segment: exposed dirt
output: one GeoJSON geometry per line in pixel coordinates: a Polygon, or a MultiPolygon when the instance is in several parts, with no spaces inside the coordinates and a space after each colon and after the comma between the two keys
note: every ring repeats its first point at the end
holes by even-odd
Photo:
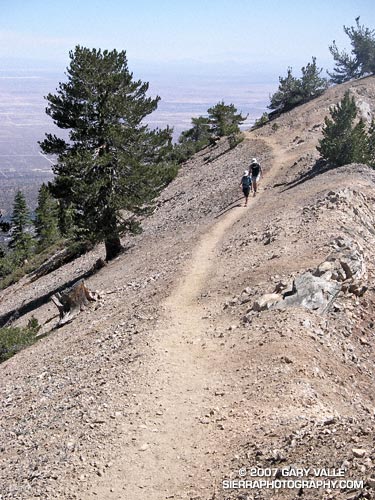
{"type": "MultiPolygon", "coordinates": [[[[365,166],[354,165],[326,172],[312,170],[318,155],[315,148],[327,110],[348,88],[375,112],[375,78],[330,89],[323,97],[287,114],[259,130],[246,133],[246,140],[232,151],[224,139],[214,148],[205,150],[188,163],[163,194],[152,217],[144,222],[144,234],[125,241],[127,252],[86,281],[90,288],[101,292],[102,300],[59,330],[50,330],[59,319],[52,303],[42,304],[17,319],[22,325],[33,315],[42,323],[45,337],[1,366],[0,499],[184,499],[205,500],[287,498],[374,498],[375,475],[374,326],[374,189],[375,173],[365,166]],[[325,261],[338,237],[349,239],[359,248],[365,264],[363,283],[369,288],[362,296],[342,291],[325,315],[303,308],[252,312],[254,299],[325,261]],[[260,475],[269,470],[273,479],[287,479],[291,467],[310,469],[302,478],[317,479],[312,468],[343,469],[344,479],[363,480],[363,486],[302,488],[266,487],[225,488],[223,481],[265,479],[260,475]],[[253,155],[259,157],[265,172],[258,195],[245,209],[238,186],[242,172],[253,155]]],[[[86,272],[102,252],[100,248],[31,285],[26,279],[0,295],[1,313],[26,309],[25,304],[86,272]]]]}

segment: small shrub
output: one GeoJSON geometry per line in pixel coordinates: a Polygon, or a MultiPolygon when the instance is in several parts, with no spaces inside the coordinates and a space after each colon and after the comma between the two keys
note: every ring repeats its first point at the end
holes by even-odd
{"type": "Polygon", "coordinates": [[[21,265],[19,265],[14,257],[14,252],[9,252],[2,258],[0,258],[0,290],[4,289],[13,284],[19,281],[22,277],[38,268],[40,266],[46,261],[55,253],[64,248],[67,244],[67,240],[60,239],[60,240],[45,249],[39,253],[37,253],[32,256],[25,262],[21,265]]]}
{"type": "Polygon", "coordinates": [[[244,134],[242,133],[238,133],[228,136],[229,148],[232,149],[233,149],[244,140],[244,134]]]}
{"type": "Polygon", "coordinates": [[[264,112],[260,118],[256,120],[254,126],[256,127],[260,127],[268,123],[269,121],[269,116],[267,112],[264,112]]]}
{"type": "Polygon", "coordinates": [[[27,327],[22,328],[20,327],[6,327],[0,328],[0,364],[13,356],[18,352],[36,342],[36,335],[40,328],[39,321],[33,317],[29,321],[27,327]]]}

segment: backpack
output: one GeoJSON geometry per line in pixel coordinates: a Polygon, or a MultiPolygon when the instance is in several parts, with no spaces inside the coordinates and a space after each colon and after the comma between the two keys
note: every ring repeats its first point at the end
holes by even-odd
{"type": "Polygon", "coordinates": [[[253,176],[254,175],[258,175],[260,168],[260,164],[258,163],[252,163],[250,166],[250,170],[253,176]]]}
{"type": "Polygon", "coordinates": [[[251,180],[250,176],[245,176],[245,174],[242,178],[242,187],[245,188],[250,188],[251,184],[251,180]]]}

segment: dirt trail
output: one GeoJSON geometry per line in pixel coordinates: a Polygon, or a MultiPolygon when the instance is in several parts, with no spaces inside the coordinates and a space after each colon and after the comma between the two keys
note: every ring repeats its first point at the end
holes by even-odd
{"type": "MultiPolygon", "coordinates": [[[[217,261],[215,251],[228,229],[248,211],[258,198],[250,198],[248,209],[236,206],[220,219],[201,239],[190,260],[185,266],[185,271],[176,287],[164,304],[163,316],[153,338],[152,347],[154,355],[147,367],[147,374],[134,395],[134,404],[140,409],[136,413],[136,422],[130,422],[124,428],[124,442],[122,455],[111,468],[111,472],[94,485],[83,499],[162,500],[169,498],[214,498],[215,484],[210,472],[214,459],[212,455],[223,456],[225,446],[221,430],[208,425],[209,412],[218,404],[217,396],[225,382],[222,369],[226,350],[219,350],[209,342],[207,333],[212,332],[214,325],[199,302],[199,296],[217,261]]],[[[277,174],[283,160],[280,156],[268,174],[263,184],[268,185],[277,174]]]]}
{"type": "Polygon", "coordinates": [[[217,448],[217,444],[204,420],[204,415],[215,404],[211,388],[219,389],[222,383],[221,366],[225,353],[202,347],[206,333],[212,326],[197,300],[204,283],[209,277],[210,270],[215,263],[215,249],[228,228],[243,215],[246,209],[235,207],[202,238],[191,259],[186,265],[186,272],[165,303],[162,323],[155,335],[154,347],[155,353],[147,378],[152,382],[152,387],[148,380],[135,396],[135,403],[140,409],[140,425],[127,429],[134,439],[124,450],[123,457],[112,468],[117,477],[107,478],[93,489],[86,498],[107,498],[136,500],[146,498],[156,500],[168,498],[182,498],[200,490],[214,488],[209,477],[198,484],[194,479],[198,472],[209,468],[210,458],[207,453],[217,448]]]}

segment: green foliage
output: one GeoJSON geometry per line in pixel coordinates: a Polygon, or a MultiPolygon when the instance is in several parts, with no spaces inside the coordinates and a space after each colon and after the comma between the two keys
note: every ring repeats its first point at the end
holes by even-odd
{"type": "Polygon", "coordinates": [[[0,212],[0,231],[5,232],[9,232],[9,231],[11,227],[10,223],[6,221],[3,219],[3,215],[1,211],[0,212]]]}
{"type": "MultiPolygon", "coordinates": [[[[6,252],[4,258],[0,259],[0,290],[4,289],[20,280],[24,276],[32,272],[53,256],[55,253],[60,251],[68,246],[68,248],[75,246],[74,244],[64,239],[60,239],[55,243],[51,245],[39,252],[34,254],[25,262],[20,263],[14,258],[15,256],[13,252],[6,252]]],[[[71,254],[78,256],[85,252],[79,249],[83,246],[82,242],[76,243],[77,249],[76,254],[73,250],[71,254]]]]}
{"type": "Polygon", "coordinates": [[[269,116],[267,112],[264,112],[260,118],[255,120],[254,126],[257,127],[259,127],[263,126],[269,122],[269,116]]]}
{"type": "Polygon", "coordinates": [[[300,84],[299,80],[292,75],[292,68],[289,67],[285,78],[279,76],[279,86],[278,91],[271,96],[271,100],[270,102],[269,109],[282,111],[286,111],[293,108],[295,106],[300,103],[300,84]]]}
{"type": "Polygon", "coordinates": [[[56,251],[66,244],[62,240],[57,225],[57,203],[51,196],[46,186],[42,185],[39,191],[38,200],[38,206],[36,210],[36,218],[34,224],[38,240],[36,245],[35,240],[31,233],[32,227],[32,223],[25,199],[22,193],[18,192],[15,197],[14,207],[10,225],[11,233],[11,240],[8,248],[0,248],[0,290],[16,282],[21,278],[38,267],[56,251]]]}
{"type": "Polygon", "coordinates": [[[6,327],[0,328],[0,363],[5,361],[21,350],[35,343],[36,339],[36,333],[40,330],[40,326],[36,318],[32,317],[29,321],[27,327],[23,328],[17,327],[6,327]]]}
{"type": "Polygon", "coordinates": [[[185,161],[199,151],[210,145],[215,143],[217,139],[223,136],[228,136],[230,148],[234,147],[243,140],[240,130],[240,126],[247,117],[240,114],[233,104],[227,105],[222,101],[207,110],[209,116],[205,117],[201,116],[196,118],[192,118],[192,128],[181,133],[178,142],[174,149],[174,158],[179,162],[185,161]]]}
{"type": "Polygon", "coordinates": [[[51,245],[59,239],[60,235],[58,220],[58,211],[59,209],[57,201],[53,198],[48,188],[45,184],[42,184],[39,190],[38,197],[38,204],[36,210],[36,217],[34,223],[38,240],[38,251],[42,250],[51,245]]]}
{"type": "Polygon", "coordinates": [[[311,63],[309,62],[306,66],[301,68],[302,75],[300,80],[301,84],[301,88],[302,102],[307,102],[321,95],[328,87],[328,83],[326,78],[322,78],[320,75],[323,70],[322,68],[318,69],[316,63],[316,59],[314,56],[311,63]]]}
{"type": "Polygon", "coordinates": [[[33,238],[31,234],[30,235],[31,220],[29,211],[27,207],[25,198],[22,192],[18,191],[15,196],[11,221],[11,239],[8,246],[13,250],[13,255],[14,261],[20,263],[32,254],[33,242],[33,238]]]}
{"type": "Polygon", "coordinates": [[[233,149],[244,140],[244,134],[241,132],[233,134],[232,133],[229,137],[228,135],[229,148],[232,149],[233,149]]]}
{"type": "Polygon", "coordinates": [[[267,108],[281,112],[285,112],[299,105],[307,102],[321,95],[327,88],[328,84],[325,78],[320,77],[322,70],[317,68],[315,57],[312,57],[312,62],[301,68],[302,75],[301,78],[297,78],[292,75],[292,68],[289,67],[285,78],[279,76],[279,87],[277,92],[271,96],[270,104],[267,108]]]}
{"type": "Polygon", "coordinates": [[[371,123],[371,125],[368,132],[368,139],[369,159],[369,165],[375,168],[375,120],[373,119],[371,123]]]}
{"type": "Polygon", "coordinates": [[[233,104],[227,105],[222,101],[208,109],[208,120],[211,126],[210,129],[211,135],[218,137],[227,136],[240,133],[240,129],[239,126],[246,120],[247,116],[242,116],[237,110],[233,104]]]}
{"type": "Polygon", "coordinates": [[[344,27],[345,34],[349,37],[352,48],[351,55],[344,51],[338,49],[335,41],[328,47],[335,61],[335,66],[333,73],[329,73],[332,82],[338,84],[367,75],[375,74],[375,31],[370,29],[359,23],[359,16],[356,20],[356,27],[344,27]]]}
{"type": "Polygon", "coordinates": [[[207,117],[201,117],[192,118],[192,128],[182,132],[179,138],[178,143],[174,148],[174,156],[178,162],[184,162],[194,154],[205,147],[210,143],[211,133],[210,123],[207,117]]]}
{"type": "Polygon", "coordinates": [[[18,262],[15,262],[13,253],[2,249],[2,254],[0,258],[0,279],[1,279],[13,272],[18,266],[18,262]]]}
{"type": "Polygon", "coordinates": [[[189,141],[193,142],[197,144],[208,144],[209,140],[211,136],[211,127],[209,119],[201,116],[196,118],[192,118],[192,123],[193,127],[186,131],[182,132],[180,137],[179,142],[189,141]]]}
{"type": "Polygon", "coordinates": [[[52,194],[63,202],[65,207],[73,208],[74,223],[80,238],[106,242],[107,259],[113,258],[121,249],[120,236],[127,231],[132,231],[133,224],[123,217],[124,211],[137,215],[160,192],[176,173],[176,168],[170,161],[172,146],[172,129],[150,130],[142,121],[156,109],[160,98],[146,97],[149,85],[139,80],[135,81],[129,71],[125,52],[90,49],[78,46],[70,54],[70,65],[67,71],[68,82],[60,83],[56,94],[47,94],[47,111],[58,127],[69,130],[69,142],[48,133],[40,145],[44,153],[58,155],[58,161],[53,169],[56,176],[51,188],[52,194]]]}
{"type": "Polygon", "coordinates": [[[355,162],[360,163],[371,163],[371,154],[370,143],[372,135],[368,135],[364,122],[360,120],[356,122],[357,110],[354,97],[347,91],[340,103],[330,109],[331,118],[326,117],[323,132],[323,139],[321,139],[317,148],[320,153],[322,158],[327,161],[329,165],[338,167],[355,162]]]}

